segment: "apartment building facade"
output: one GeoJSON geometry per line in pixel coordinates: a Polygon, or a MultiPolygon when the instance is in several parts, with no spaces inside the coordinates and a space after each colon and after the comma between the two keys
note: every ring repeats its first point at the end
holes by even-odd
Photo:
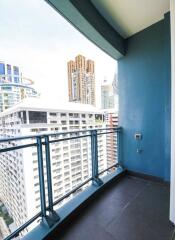
{"type": "MultiPolygon", "coordinates": [[[[42,102],[38,99],[25,99],[24,101],[0,114],[0,134],[2,138],[18,136],[31,135],[39,133],[45,134],[50,133],[65,132],[64,137],[74,136],[78,133],[65,133],[68,131],[87,130],[93,128],[99,128],[104,127],[104,119],[103,114],[94,107],[89,105],[69,103],[63,107],[51,107],[42,102]]],[[[37,151],[36,147],[27,148],[8,152],[0,154],[0,199],[5,205],[17,226],[19,226],[35,214],[40,211],[40,202],[39,179],[38,170],[37,151]]],[[[90,137],[70,140],[50,144],[52,174],[53,196],[54,200],[58,199],[91,176],[91,158],[90,137]]],[[[98,137],[99,165],[99,172],[107,167],[106,152],[106,139],[103,134],[98,137]]],[[[9,142],[1,144],[1,148],[13,146],[17,143],[14,142],[9,142]]],[[[21,145],[35,140],[21,140],[20,143],[21,145]]]]}
{"type": "MultiPolygon", "coordinates": [[[[111,133],[106,135],[106,153],[107,163],[107,167],[109,167],[113,165],[117,162],[118,162],[118,141],[119,141],[117,137],[118,135],[115,133],[111,133]]],[[[117,128],[118,126],[118,111],[117,113],[115,109],[105,109],[104,112],[104,116],[105,120],[106,128],[117,128]]]]}

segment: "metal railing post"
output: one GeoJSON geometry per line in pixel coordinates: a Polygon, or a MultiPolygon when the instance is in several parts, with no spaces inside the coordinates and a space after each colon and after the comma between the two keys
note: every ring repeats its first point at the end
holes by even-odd
{"type": "Polygon", "coordinates": [[[55,222],[59,221],[60,219],[60,218],[57,214],[53,209],[53,201],[52,184],[51,167],[50,153],[50,149],[49,136],[45,136],[44,139],[45,137],[45,148],[46,164],[47,179],[48,195],[49,212],[49,217],[55,222]]]}
{"type": "MultiPolygon", "coordinates": [[[[46,198],[45,191],[44,174],[43,158],[42,143],[42,138],[41,136],[37,136],[37,144],[38,162],[39,179],[40,191],[40,199],[41,205],[42,221],[46,226],[51,227],[54,225],[56,220],[54,219],[56,218],[55,215],[57,214],[53,214],[52,216],[49,215],[48,217],[46,210],[46,198]]],[[[50,192],[50,189],[49,190],[50,192]]]]}
{"type": "Polygon", "coordinates": [[[118,153],[118,157],[117,161],[118,159],[117,165],[121,166],[121,155],[122,151],[121,147],[122,149],[121,138],[121,130],[123,129],[120,129],[116,131],[117,135],[117,147],[118,153]]]}
{"type": "Polygon", "coordinates": [[[93,184],[98,185],[98,186],[103,184],[102,180],[99,178],[98,173],[98,147],[97,134],[97,130],[92,130],[91,133],[91,153],[92,169],[92,174],[93,184]]]}
{"type": "Polygon", "coordinates": [[[42,216],[42,220],[45,220],[46,216],[46,205],[45,192],[44,175],[43,161],[42,144],[42,140],[40,136],[38,136],[37,139],[37,147],[38,163],[39,180],[40,190],[40,198],[41,208],[42,216]]]}

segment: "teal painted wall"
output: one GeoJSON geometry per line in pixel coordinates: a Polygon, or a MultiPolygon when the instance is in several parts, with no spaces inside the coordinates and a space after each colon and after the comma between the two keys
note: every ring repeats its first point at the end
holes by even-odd
{"type": "Polygon", "coordinates": [[[171,88],[170,65],[170,29],[169,12],[163,20],[155,24],[127,39],[127,51],[126,56],[118,60],[119,92],[119,123],[123,128],[123,164],[129,170],[163,178],[165,180],[169,180],[170,176],[170,102],[171,88]],[[140,132],[142,135],[142,139],[138,141],[133,137],[136,132],[140,132]],[[141,150],[141,152],[137,154],[137,149],[141,150]]]}

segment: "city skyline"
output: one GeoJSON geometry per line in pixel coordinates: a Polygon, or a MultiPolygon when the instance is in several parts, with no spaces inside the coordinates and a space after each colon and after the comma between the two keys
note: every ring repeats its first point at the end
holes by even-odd
{"type": "Polygon", "coordinates": [[[1,24],[0,32],[1,36],[0,44],[1,60],[7,61],[20,66],[24,74],[32,78],[35,82],[36,89],[40,92],[43,97],[47,97],[48,101],[54,99],[68,101],[67,65],[66,63],[75,56],[79,54],[86,56],[86,58],[93,59],[96,64],[96,80],[97,106],[100,106],[100,85],[105,76],[110,81],[112,81],[114,73],[116,70],[116,62],[110,57],[88,40],[73,27],[61,16],[57,13],[43,1],[39,0],[24,1],[20,0],[14,0],[13,2],[9,0],[2,0],[0,3],[0,7],[2,11],[0,18],[1,24]],[[15,8],[17,4],[19,8],[15,8]]]}

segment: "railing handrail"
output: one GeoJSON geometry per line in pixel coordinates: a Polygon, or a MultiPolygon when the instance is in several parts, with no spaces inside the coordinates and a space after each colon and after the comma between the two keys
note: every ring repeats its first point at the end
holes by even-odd
{"type": "Polygon", "coordinates": [[[122,129],[122,127],[117,127],[115,128],[97,128],[81,130],[73,131],[65,131],[53,133],[41,134],[28,135],[24,136],[10,137],[4,138],[0,138],[0,143],[4,142],[15,141],[29,139],[39,137],[45,138],[43,137],[47,136],[57,136],[66,134],[81,133],[86,132],[90,132],[94,130],[99,130],[97,131],[104,130],[113,130],[118,131],[122,129]]]}

